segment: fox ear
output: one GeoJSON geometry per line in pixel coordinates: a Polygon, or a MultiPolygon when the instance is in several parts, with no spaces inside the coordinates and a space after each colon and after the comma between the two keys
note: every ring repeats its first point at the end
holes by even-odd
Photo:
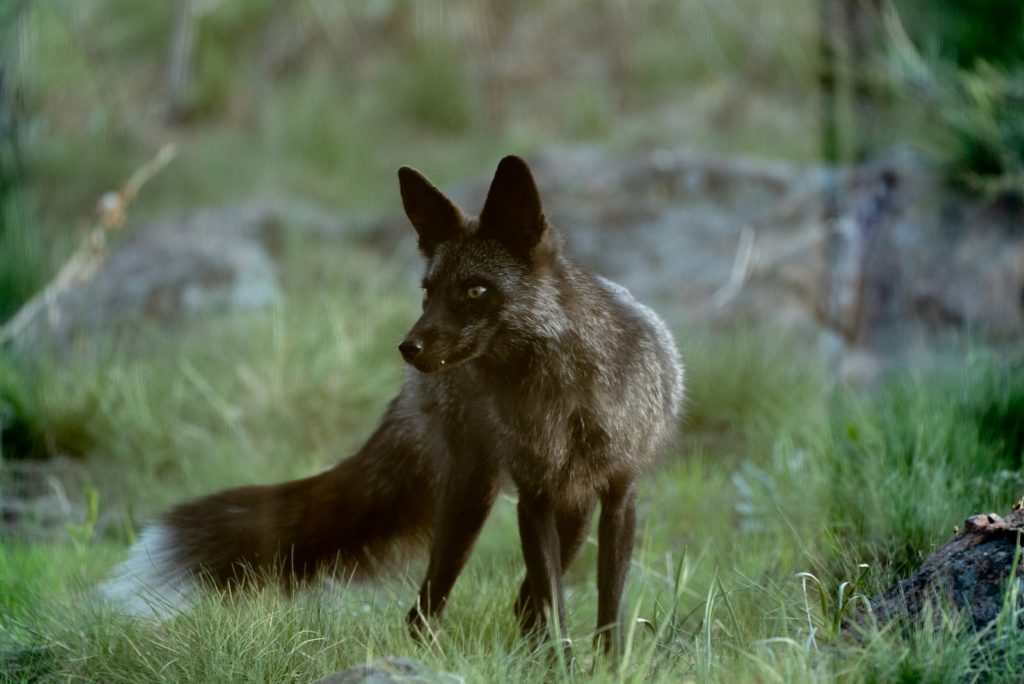
{"type": "Polygon", "coordinates": [[[405,211],[419,237],[418,244],[420,251],[428,258],[432,255],[440,243],[458,236],[462,230],[464,223],[464,216],[461,210],[423,175],[413,168],[402,166],[398,172],[401,195],[405,211]]]}
{"type": "Polygon", "coordinates": [[[516,257],[529,263],[546,230],[546,222],[543,212],[540,196],[529,168],[525,161],[516,156],[506,156],[498,165],[479,219],[480,226],[476,234],[478,238],[495,240],[504,246],[516,257]]]}

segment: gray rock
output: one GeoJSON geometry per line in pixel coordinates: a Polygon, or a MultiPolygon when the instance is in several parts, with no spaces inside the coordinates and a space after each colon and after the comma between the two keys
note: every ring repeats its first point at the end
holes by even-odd
{"type": "Polygon", "coordinates": [[[168,327],[196,317],[232,310],[259,309],[280,297],[275,259],[282,239],[276,210],[267,205],[251,205],[195,213],[184,217],[163,218],[129,230],[78,281],[58,291],[21,330],[13,342],[22,349],[41,346],[61,351],[98,331],[130,331],[147,326],[168,327]]]}
{"type": "Polygon", "coordinates": [[[396,658],[392,657],[379,659],[370,663],[356,666],[340,672],[329,675],[317,681],[316,684],[464,684],[464,679],[454,674],[433,670],[421,662],[405,658],[396,658]]]}
{"type": "MultiPolygon", "coordinates": [[[[761,322],[825,338],[824,346],[839,347],[831,361],[844,377],[869,380],[894,363],[916,362],[960,335],[994,343],[1016,339],[1024,333],[1024,210],[956,194],[926,164],[909,157],[886,163],[839,169],[712,155],[687,149],[623,155],[596,147],[550,148],[530,158],[551,222],[562,231],[573,254],[589,268],[623,284],[681,329],[691,325],[707,328],[738,321],[761,322]]],[[[399,216],[379,221],[372,229],[373,243],[389,250],[412,242],[405,219],[399,216]]],[[[478,210],[486,193],[487,179],[451,189],[452,196],[469,212],[478,210]]]]}
{"type": "MultiPolygon", "coordinates": [[[[587,267],[625,285],[680,329],[719,327],[737,321],[766,323],[818,339],[838,377],[870,382],[892,365],[919,362],[958,337],[995,344],[1020,338],[1024,331],[1024,209],[984,202],[952,192],[926,165],[909,157],[887,163],[840,169],[711,155],[687,149],[625,154],[594,147],[549,148],[530,158],[550,219],[565,236],[572,253],[587,267]]],[[[34,348],[42,339],[60,350],[95,330],[134,329],[142,322],[155,321],[164,327],[213,312],[257,308],[278,297],[276,253],[285,226],[318,240],[359,240],[407,266],[411,283],[418,279],[420,267],[408,221],[400,214],[396,188],[395,214],[362,222],[307,205],[255,203],[158,221],[130,230],[91,278],[51,301],[18,340],[23,348],[34,348]]],[[[467,211],[478,211],[486,194],[489,176],[447,190],[467,211]]]]}

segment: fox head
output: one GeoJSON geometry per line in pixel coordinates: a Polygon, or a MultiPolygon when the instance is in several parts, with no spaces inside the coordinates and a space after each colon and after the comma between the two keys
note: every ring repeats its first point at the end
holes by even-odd
{"type": "Polygon", "coordinates": [[[508,156],[500,161],[479,218],[470,218],[418,171],[404,166],[398,172],[404,209],[418,236],[418,248],[427,262],[423,282],[423,313],[399,347],[404,359],[423,373],[450,368],[485,355],[499,353],[522,335],[511,334],[525,327],[547,331],[559,321],[549,275],[556,262],[557,242],[548,230],[539,194],[527,164],[520,157],[508,156]],[[538,326],[539,312],[549,312],[538,326]]]}

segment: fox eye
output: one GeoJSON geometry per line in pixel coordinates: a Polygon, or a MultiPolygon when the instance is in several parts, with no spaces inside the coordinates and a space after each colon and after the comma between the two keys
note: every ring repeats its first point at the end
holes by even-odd
{"type": "Polygon", "coordinates": [[[480,285],[474,285],[476,286],[469,287],[466,292],[467,296],[471,299],[478,299],[484,295],[487,291],[487,287],[480,285]]]}

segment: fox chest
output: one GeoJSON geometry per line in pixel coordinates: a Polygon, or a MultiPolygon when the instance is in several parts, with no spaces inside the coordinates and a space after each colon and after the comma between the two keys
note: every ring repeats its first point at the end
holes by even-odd
{"type": "Polygon", "coordinates": [[[494,402],[491,408],[492,448],[502,468],[518,488],[564,496],[577,490],[587,496],[602,488],[619,465],[614,457],[614,442],[600,416],[584,404],[565,397],[546,399],[542,396],[522,401],[494,402]]]}
{"type": "Polygon", "coordinates": [[[454,468],[468,468],[481,459],[492,462],[518,489],[567,497],[590,497],[604,488],[609,480],[628,468],[629,446],[618,443],[623,431],[610,429],[609,418],[600,411],[601,401],[577,388],[567,388],[564,384],[533,382],[528,378],[506,384],[467,370],[446,375],[442,391],[432,393],[435,399],[423,408],[431,425],[442,433],[454,468]]]}

